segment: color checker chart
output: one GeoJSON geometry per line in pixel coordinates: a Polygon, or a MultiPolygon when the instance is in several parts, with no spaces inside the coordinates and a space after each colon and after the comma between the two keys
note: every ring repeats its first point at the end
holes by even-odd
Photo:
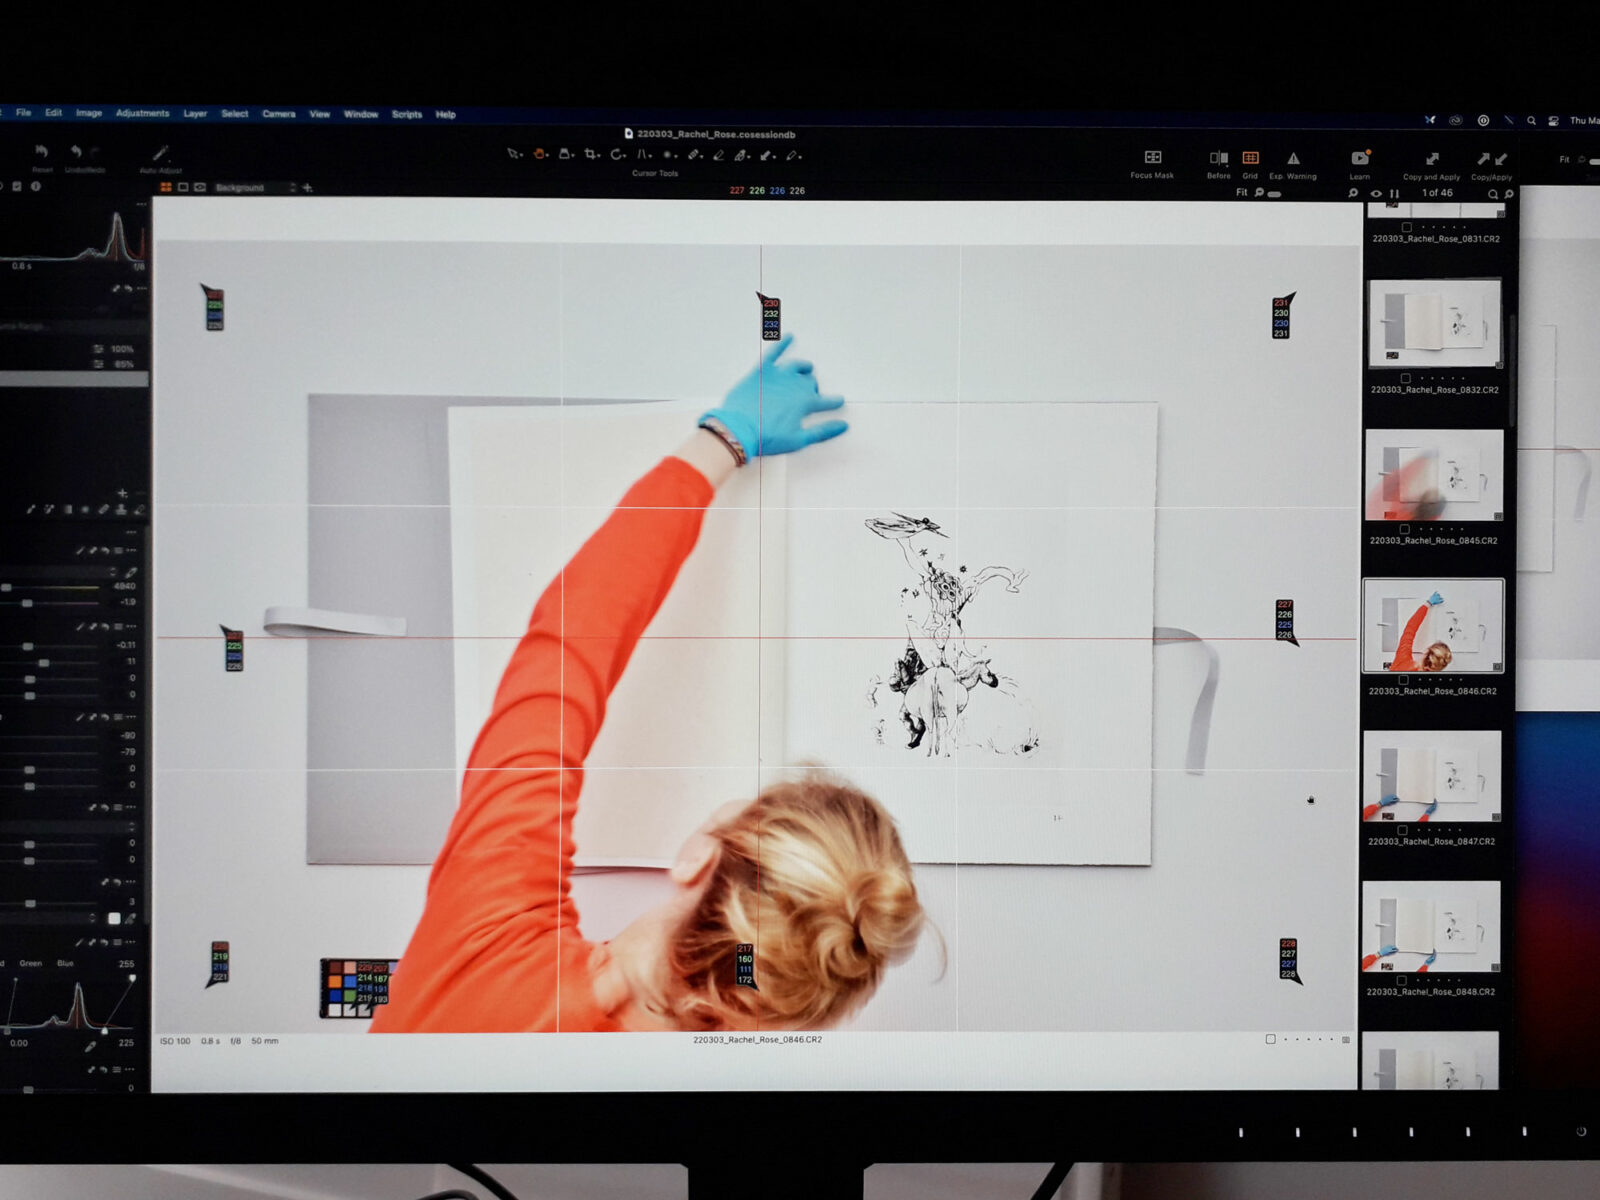
{"type": "Polygon", "coordinates": [[[320,1000],[320,1017],[327,1019],[372,1018],[375,1006],[388,1003],[390,978],[399,960],[326,958],[321,961],[320,1000]]]}

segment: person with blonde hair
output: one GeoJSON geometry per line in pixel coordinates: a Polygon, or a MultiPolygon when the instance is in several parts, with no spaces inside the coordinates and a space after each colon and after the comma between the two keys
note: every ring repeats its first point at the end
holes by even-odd
{"type": "Polygon", "coordinates": [[[816,1029],[838,1024],[871,998],[888,966],[911,953],[925,923],[911,868],[892,818],[875,799],[818,769],[713,812],[683,847],[669,872],[674,894],[603,944],[584,939],[571,893],[572,825],[588,753],[598,734],[610,693],[692,549],[716,487],[755,456],[787,453],[846,432],[841,419],[805,424],[810,415],[839,409],[844,400],[820,395],[810,363],[780,360],[792,338],[776,343],[680,448],[641,478],[542,596],[507,669],[468,763],[459,809],[432,869],[424,912],[371,1025],[374,1032],[816,1029]]]}
{"type": "Polygon", "coordinates": [[[1414,641],[1426,616],[1431,608],[1444,602],[1436,590],[1413,614],[1403,631],[1388,670],[1397,672],[1428,671],[1441,671],[1448,667],[1453,657],[1450,647],[1443,641],[1434,642],[1424,652],[1420,660],[1414,656],[1414,641]]]}

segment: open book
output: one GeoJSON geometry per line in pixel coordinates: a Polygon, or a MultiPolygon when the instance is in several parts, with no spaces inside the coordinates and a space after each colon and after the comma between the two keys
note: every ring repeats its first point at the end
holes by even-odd
{"type": "Polygon", "coordinates": [[[1383,1048],[1378,1051],[1377,1077],[1379,1090],[1482,1090],[1484,1080],[1478,1067],[1476,1054],[1469,1045],[1445,1045],[1435,1049],[1411,1049],[1383,1048]]]}
{"type": "Polygon", "coordinates": [[[1482,790],[1477,751],[1469,748],[1430,749],[1385,747],[1380,750],[1379,763],[1380,785],[1386,795],[1396,795],[1402,802],[1423,803],[1465,803],[1477,800],[1482,790]]]}
{"type": "Polygon", "coordinates": [[[1436,350],[1485,347],[1488,342],[1488,326],[1485,320],[1483,298],[1476,293],[1390,293],[1385,296],[1384,324],[1386,349],[1436,350]]]}
{"type": "Polygon", "coordinates": [[[1483,930],[1479,927],[1477,902],[1471,898],[1431,899],[1380,898],[1377,923],[1380,940],[1403,953],[1474,953],[1483,939],[1483,930]]]}

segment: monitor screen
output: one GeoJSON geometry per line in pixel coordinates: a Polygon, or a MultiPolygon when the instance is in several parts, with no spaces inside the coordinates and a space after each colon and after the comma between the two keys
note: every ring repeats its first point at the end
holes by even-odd
{"type": "Polygon", "coordinates": [[[976,1107],[1102,1097],[1121,1114],[1217,1096],[1214,1138],[1255,1136],[1273,1110],[1316,1113],[1321,1137],[1380,1116],[1396,1139],[1424,1112],[1486,1113],[1495,1137],[1573,1153],[1599,1054],[1592,1004],[1600,633],[1590,611],[1600,553],[1588,490],[1600,438],[1586,313],[1600,281],[1600,157],[1586,118],[1521,112],[949,119],[274,105],[90,106],[1,104],[0,382],[6,397],[0,699],[0,986],[9,991],[0,1089],[279,1103],[287,1096],[520,1097],[793,1105],[825,1093],[850,1113],[897,1093],[976,1107]],[[1407,1091],[1475,1093],[1419,1111],[1407,1091]]]}

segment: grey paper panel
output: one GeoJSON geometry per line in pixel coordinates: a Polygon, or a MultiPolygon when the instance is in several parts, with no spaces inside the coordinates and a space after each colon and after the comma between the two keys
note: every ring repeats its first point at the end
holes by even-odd
{"type": "Polygon", "coordinates": [[[328,771],[311,774],[308,784],[309,803],[307,817],[308,863],[323,865],[430,864],[442,844],[454,811],[454,771],[390,771],[328,771]]]}
{"type": "Polygon", "coordinates": [[[1384,333],[1386,349],[1402,349],[1406,346],[1405,315],[1405,296],[1402,292],[1385,294],[1384,333]]]}
{"type": "MultiPolygon", "coordinates": [[[[1381,648],[1384,653],[1391,653],[1397,650],[1400,636],[1404,624],[1399,613],[1399,599],[1385,596],[1382,600],[1382,641],[1381,648]]],[[[1408,620],[1410,614],[1406,614],[1408,620]]]]}
{"type": "Polygon", "coordinates": [[[449,637],[453,626],[450,581],[450,512],[445,507],[313,507],[309,520],[312,606],[335,611],[405,617],[407,637],[449,637]],[[436,574],[442,564],[446,572],[442,581],[436,574]]]}
{"type": "Polygon", "coordinates": [[[1394,502],[1399,500],[1399,459],[1400,451],[1398,447],[1385,447],[1382,452],[1382,497],[1384,501],[1394,502]]]}
{"type": "Polygon", "coordinates": [[[1382,796],[1397,795],[1398,773],[1398,748],[1381,748],[1380,753],[1380,783],[1382,796]]]}
{"type": "Polygon", "coordinates": [[[1394,1090],[1396,1086],[1396,1051],[1392,1048],[1379,1048],[1378,1053],[1378,1066],[1379,1090],[1394,1090]]]}
{"type": "MultiPolygon", "coordinates": [[[[309,502],[314,505],[448,504],[448,462],[445,414],[450,404],[469,402],[445,397],[331,396],[310,396],[309,502]]],[[[483,404],[512,403],[516,401],[483,400],[483,404]]]]}
{"type": "Polygon", "coordinates": [[[314,777],[318,771],[424,769],[438,770],[445,804],[453,808],[454,734],[453,655],[450,640],[335,636],[313,639],[308,652],[308,766],[314,777]]]}
{"type": "Polygon", "coordinates": [[[456,405],[558,404],[552,399],[310,396],[308,478],[311,607],[406,618],[406,638],[317,637],[308,648],[307,863],[348,863],[431,864],[456,806],[449,496],[448,409],[456,405]]]}

